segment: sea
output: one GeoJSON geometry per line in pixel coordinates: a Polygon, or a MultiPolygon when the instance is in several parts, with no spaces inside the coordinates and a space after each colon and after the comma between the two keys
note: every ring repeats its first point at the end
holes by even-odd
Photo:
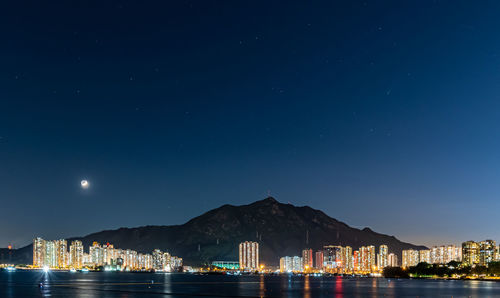
{"type": "Polygon", "coordinates": [[[358,277],[272,275],[242,275],[238,276],[220,275],[200,275],[185,273],[137,273],[115,272],[59,272],[19,271],[14,272],[0,271],[0,297],[118,297],[122,298],[141,297],[500,297],[500,282],[471,280],[443,280],[397,279],[358,277]]]}

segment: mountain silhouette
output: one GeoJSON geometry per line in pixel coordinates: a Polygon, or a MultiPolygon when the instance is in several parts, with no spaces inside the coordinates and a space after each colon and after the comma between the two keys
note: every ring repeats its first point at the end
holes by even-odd
{"type": "MultiPolygon", "coordinates": [[[[400,261],[402,249],[425,249],[425,247],[402,242],[393,236],[377,233],[368,228],[358,229],[330,217],[323,212],[307,206],[300,207],[281,203],[271,197],[247,205],[237,206],[225,205],[207,212],[181,225],[165,226],[146,226],[134,228],[123,228],[98,232],[79,238],[72,238],[67,240],[81,239],[86,250],[95,241],[102,243],[112,243],[116,248],[131,249],[144,253],[148,253],[157,248],[183,258],[186,265],[198,265],[217,260],[238,261],[238,244],[243,241],[259,241],[261,263],[272,265],[277,265],[281,256],[299,255],[304,248],[320,249],[325,245],[333,245],[350,246],[355,250],[362,246],[371,245],[378,246],[384,244],[388,245],[389,251],[397,254],[400,261]]],[[[13,263],[32,263],[32,244],[15,251],[10,258],[13,263]]],[[[6,249],[1,249],[0,256],[6,256],[6,249]]]]}

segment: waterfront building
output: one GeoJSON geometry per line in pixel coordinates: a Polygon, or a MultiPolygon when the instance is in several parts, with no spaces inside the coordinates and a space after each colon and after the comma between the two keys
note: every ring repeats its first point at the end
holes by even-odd
{"type": "Polygon", "coordinates": [[[479,243],[472,241],[467,241],[463,243],[462,244],[462,257],[463,263],[470,266],[474,266],[480,263],[480,247],[479,243]]]}
{"type": "Polygon", "coordinates": [[[376,261],[375,256],[375,246],[363,246],[359,248],[360,258],[360,268],[359,270],[363,272],[370,272],[374,270],[375,268],[376,261]]]}
{"type": "Polygon", "coordinates": [[[115,262],[116,258],[118,257],[116,253],[117,250],[115,250],[113,245],[109,243],[107,243],[106,246],[103,247],[103,257],[105,265],[116,265],[115,262]]]}
{"type": "Polygon", "coordinates": [[[340,246],[328,245],[323,247],[324,265],[324,269],[330,271],[337,268],[338,267],[340,267],[342,258],[342,247],[340,246]]]}
{"type": "Polygon", "coordinates": [[[323,269],[324,256],[323,251],[317,251],[315,254],[315,268],[321,270],[323,269]]]}
{"type": "MultiPolygon", "coordinates": [[[[138,256],[137,252],[133,250],[128,249],[124,251],[124,255],[123,260],[124,264],[123,265],[124,267],[129,269],[130,270],[135,270],[139,269],[138,260],[138,256]]],[[[166,271],[171,271],[169,270],[163,270],[166,271]]]]}
{"type": "Polygon", "coordinates": [[[376,256],[378,257],[377,262],[378,269],[382,269],[388,266],[388,246],[386,245],[381,245],[379,248],[379,254],[376,256]]]}
{"type": "Polygon", "coordinates": [[[46,241],[41,238],[37,237],[39,238],[34,239],[33,244],[33,265],[34,267],[38,267],[40,268],[44,266],[45,262],[45,257],[44,259],[45,253],[45,245],[46,241]]]}
{"type": "Polygon", "coordinates": [[[462,249],[461,248],[454,245],[447,245],[445,248],[444,263],[448,263],[452,261],[455,261],[460,262],[461,260],[461,253],[462,249]]]}
{"type": "Polygon", "coordinates": [[[454,245],[443,245],[441,246],[435,246],[431,247],[430,263],[437,264],[446,264],[452,261],[457,261],[457,262],[461,261],[461,248],[457,247],[454,245]]]}
{"type": "Polygon", "coordinates": [[[403,250],[402,253],[402,266],[403,268],[407,268],[412,266],[416,266],[419,262],[419,252],[416,250],[411,249],[409,250],[403,250]]]}
{"type": "Polygon", "coordinates": [[[259,243],[250,241],[246,241],[239,244],[239,258],[240,268],[243,270],[247,269],[251,270],[255,270],[259,268],[259,243]]]}
{"type": "Polygon", "coordinates": [[[46,241],[45,246],[44,266],[47,267],[52,268],[56,268],[57,266],[57,258],[56,249],[54,241],[46,241]]]}
{"type": "Polygon", "coordinates": [[[55,241],[55,247],[56,253],[57,265],[55,265],[59,268],[65,268],[68,266],[69,262],[69,258],[67,245],[67,241],[63,239],[61,239],[55,241]]]}
{"type": "Polygon", "coordinates": [[[360,271],[360,255],[359,250],[357,250],[353,252],[353,269],[355,272],[360,271]]]}
{"type": "Polygon", "coordinates": [[[176,271],[180,269],[183,265],[183,259],[179,257],[173,256],[171,258],[171,265],[172,271],[176,271]]]}
{"type": "Polygon", "coordinates": [[[419,253],[419,262],[424,262],[430,264],[431,264],[431,250],[420,250],[419,253]]]}
{"type": "Polygon", "coordinates": [[[88,262],[94,266],[103,266],[104,264],[104,250],[102,246],[97,242],[93,242],[92,246],[89,248],[90,262],[88,262]]]}
{"type": "Polygon", "coordinates": [[[173,270],[172,261],[172,256],[167,252],[166,251],[163,255],[163,271],[169,272],[173,270]]]}
{"type": "Polygon", "coordinates": [[[445,246],[434,246],[432,247],[431,248],[431,263],[436,264],[444,264],[445,262],[445,246]]]}
{"type": "Polygon", "coordinates": [[[488,266],[488,264],[496,260],[496,242],[493,240],[485,240],[480,242],[479,243],[479,265],[484,266],[488,266]]]}
{"type": "Polygon", "coordinates": [[[303,262],[302,267],[303,265],[304,270],[312,269],[313,267],[313,250],[311,249],[304,249],[302,252],[302,258],[303,262]]]}
{"type": "Polygon", "coordinates": [[[295,255],[292,259],[292,271],[297,272],[301,272],[305,269],[302,266],[303,262],[302,257],[296,256],[295,255]]]}
{"type": "MultiPolygon", "coordinates": [[[[239,266],[239,262],[237,261],[214,261],[210,264],[215,267],[221,269],[223,269],[236,270],[240,268],[239,266]]],[[[281,270],[281,259],[283,259],[282,257],[280,260],[280,272],[281,270]]]]}
{"type": "Polygon", "coordinates": [[[391,252],[388,256],[388,266],[391,267],[397,267],[398,265],[398,259],[396,254],[392,253],[391,252]]]}
{"type": "Polygon", "coordinates": [[[342,259],[344,271],[345,273],[350,272],[351,272],[354,270],[353,263],[353,257],[352,248],[349,246],[345,246],[347,247],[343,247],[342,256],[343,257],[342,259]]]}
{"type": "Polygon", "coordinates": [[[163,255],[164,255],[162,251],[158,249],[155,249],[152,254],[153,264],[153,269],[156,270],[160,271],[163,270],[163,255]]]}
{"type": "Polygon", "coordinates": [[[148,270],[153,268],[152,255],[148,254],[143,254],[139,253],[137,256],[137,269],[144,270],[148,270]]]}
{"type": "Polygon", "coordinates": [[[70,255],[69,262],[69,266],[75,269],[79,269],[83,267],[84,259],[83,261],[84,250],[82,242],[78,240],[75,240],[71,242],[70,248],[70,252],[69,257],[70,255]]]}
{"type": "Polygon", "coordinates": [[[284,273],[297,272],[301,272],[304,270],[303,265],[303,258],[299,256],[294,256],[292,257],[287,256],[280,258],[280,272],[284,273]]]}
{"type": "Polygon", "coordinates": [[[280,272],[284,273],[286,272],[290,272],[294,271],[292,269],[293,267],[292,258],[288,256],[286,256],[281,258],[280,259],[280,272]]]}

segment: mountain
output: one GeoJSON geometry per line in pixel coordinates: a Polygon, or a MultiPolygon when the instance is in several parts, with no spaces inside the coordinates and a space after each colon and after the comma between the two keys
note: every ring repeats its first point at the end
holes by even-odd
{"type": "MultiPolygon", "coordinates": [[[[261,262],[270,265],[277,265],[281,256],[288,256],[299,255],[304,248],[311,248],[318,251],[323,245],[335,245],[350,246],[354,249],[366,245],[388,245],[389,251],[398,254],[400,259],[402,249],[425,249],[425,247],[402,242],[393,236],[377,233],[368,228],[360,229],[353,228],[342,222],[330,217],[321,211],[306,206],[302,207],[281,203],[271,197],[243,206],[224,205],[195,218],[182,225],[166,226],[148,226],[133,228],[122,228],[115,230],[108,230],[88,235],[82,238],[73,238],[68,240],[78,239],[82,240],[86,249],[94,241],[102,243],[111,243],[119,248],[132,249],[144,253],[149,253],[154,249],[159,248],[184,259],[184,263],[188,265],[196,265],[216,260],[238,261],[238,243],[248,240],[260,242],[260,254],[261,262]]],[[[23,248],[16,250],[11,258],[16,263],[31,263],[32,244],[23,248]]],[[[0,254],[5,255],[1,250],[0,254]]]]}

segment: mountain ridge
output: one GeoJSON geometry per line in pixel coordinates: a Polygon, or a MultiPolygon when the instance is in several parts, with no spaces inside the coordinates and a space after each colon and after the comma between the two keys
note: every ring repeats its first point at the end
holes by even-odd
{"type": "MultiPolygon", "coordinates": [[[[135,250],[142,253],[150,253],[153,249],[158,248],[183,258],[186,265],[198,265],[216,260],[238,261],[238,244],[243,241],[258,241],[260,245],[260,256],[263,263],[270,265],[277,265],[281,256],[290,255],[299,255],[304,248],[320,249],[325,245],[350,245],[355,251],[359,246],[372,245],[378,246],[382,244],[388,245],[390,252],[395,252],[400,258],[402,249],[422,249],[426,247],[400,241],[394,236],[378,233],[367,227],[360,229],[351,227],[345,223],[329,216],[322,211],[306,206],[297,206],[281,203],[271,197],[248,204],[238,206],[226,204],[195,217],[180,225],[152,225],[130,228],[124,227],[112,230],[105,230],[80,237],[68,238],[68,242],[77,239],[82,241],[86,250],[95,241],[102,243],[112,243],[118,248],[135,250]]],[[[15,251],[11,259],[18,263],[32,263],[32,244],[15,251]]],[[[0,249],[0,262],[5,252],[0,249]]]]}

